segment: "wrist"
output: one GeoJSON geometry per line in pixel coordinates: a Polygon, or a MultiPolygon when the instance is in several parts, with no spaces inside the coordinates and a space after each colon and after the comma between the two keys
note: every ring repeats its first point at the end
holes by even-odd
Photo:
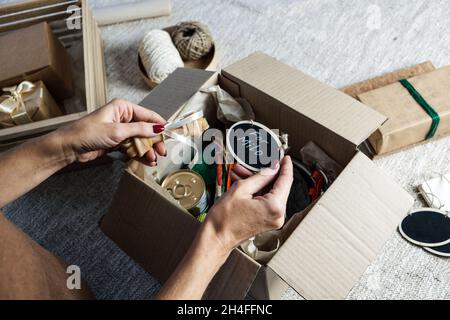
{"type": "Polygon", "coordinates": [[[198,241],[200,242],[201,246],[207,248],[209,254],[214,254],[215,258],[219,260],[224,262],[228,257],[231,252],[234,248],[234,246],[230,245],[222,236],[214,226],[207,218],[206,220],[202,225],[199,231],[198,236],[198,241]]]}
{"type": "Polygon", "coordinates": [[[59,156],[65,161],[66,165],[72,164],[72,163],[76,162],[76,156],[73,145],[72,140],[73,135],[71,133],[71,126],[66,126],[68,127],[63,127],[58,129],[51,133],[52,137],[50,138],[53,139],[56,146],[59,151],[59,156]]]}
{"type": "Polygon", "coordinates": [[[41,141],[31,141],[31,143],[39,147],[39,150],[42,154],[42,158],[47,160],[48,165],[54,167],[58,170],[63,168],[68,165],[74,162],[72,154],[67,147],[63,134],[61,134],[60,130],[57,130],[38,138],[41,141]]]}

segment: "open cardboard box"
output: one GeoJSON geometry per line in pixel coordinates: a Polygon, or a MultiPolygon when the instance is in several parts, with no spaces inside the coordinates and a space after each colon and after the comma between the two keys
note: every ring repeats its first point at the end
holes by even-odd
{"type": "Polygon", "coordinates": [[[4,149],[35,136],[46,133],[72,121],[76,120],[102,106],[106,103],[106,82],[102,43],[99,30],[95,21],[87,0],[76,1],[72,0],[31,0],[0,6],[0,34],[19,28],[25,27],[39,22],[46,21],[51,25],[62,26],[56,35],[61,39],[75,38],[81,45],[81,53],[84,76],[81,80],[82,92],[84,96],[80,97],[80,103],[72,105],[66,108],[66,114],[62,116],[4,129],[0,129],[0,149],[4,149]],[[81,19],[80,24],[82,30],[70,29],[66,27],[66,21],[70,19],[81,19]],[[81,9],[81,14],[73,9],[77,7],[81,9]],[[73,10],[68,10],[69,6],[73,10]]]}
{"type": "MultiPolygon", "coordinates": [[[[265,265],[261,265],[236,248],[210,284],[204,298],[241,299],[248,293],[258,299],[277,299],[290,286],[306,299],[344,299],[348,293],[394,231],[400,221],[412,206],[413,198],[383,174],[357,147],[386,120],[383,116],[350,97],[264,54],[256,53],[222,70],[220,75],[207,71],[179,69],[153,91],[141,104],[163,112],[167,118],[184,104],[198,89],[217,83],[235,97],[244,97],[253,106],[257,121],[269,127],[289,134],[291,156],[298,158],[301,147],[309,141],[314,141],[345,168],[339,176],[319,200],[303,212],[296,214],[283,228],[285,239],[276,255],[265,265]]],[[[101,223],[102,230],[152,275],[163,282],[168,278],[189,247],[199,226],[197,220],[175,202],[165,190],[153,181],[144,181],[128,170],[124,173],[110,208],[101,223]]]]}

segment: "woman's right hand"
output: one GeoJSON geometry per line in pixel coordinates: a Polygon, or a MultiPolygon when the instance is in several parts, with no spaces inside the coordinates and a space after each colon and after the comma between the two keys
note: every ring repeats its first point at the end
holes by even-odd
{"type": "Polygon", "coordinates": [[[282,159],[281,164],[272,169],[266,169],[245,179],[239,179],[235,181],[230,190],[211,208],[202,227],[212,230],[217,239],[221,244],[225,251],[230,251],[244,241],[251,237],[266,231],[278,229],[283,226],[287,201],[292,183],[293,179],[293,172],[292,161],[288,155],[282,159]],[[273,183],[272,189],[263,195],[259,195],[261,191],[273,183]]]}
{"type": "Polygon", "coordinates": [[[231,179],[232,181],[236,181],[240,180],[245,179],[254,175],[254,173],[240,165],[236,163],[233,167],[231,174],[231,179]]]}

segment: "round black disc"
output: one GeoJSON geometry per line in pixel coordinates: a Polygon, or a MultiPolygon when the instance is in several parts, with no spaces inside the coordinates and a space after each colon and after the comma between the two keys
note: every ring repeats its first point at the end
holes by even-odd
{"type": "Polygon", "coordinates": [[[403,237],[412,243],[417,245],[429,247],[436,247],[443,246],[450,243],[450,218],[446,216],[445,212],[429,208],[424,209],[419,209],[412,212],[402,220],[399,226],[399,231],[403,237]]]}
{"type": "Polygon", "coordinates": [[[445,245],[436,247],[429,248],[431,247],[424,247],[425,250],[433,254],[444,257],[450,257],[450,244],[445,245]]]}
{"type": "Polygon", "coordinates": [[[235,123],[227,136],[229,144],[230,150],[235,158],[248,169],[252,171],[258,171],[271,166],[274,160],[281,160],[280,142],[272,132],[258,123],[252,123],[245,121],[235,123]]]}

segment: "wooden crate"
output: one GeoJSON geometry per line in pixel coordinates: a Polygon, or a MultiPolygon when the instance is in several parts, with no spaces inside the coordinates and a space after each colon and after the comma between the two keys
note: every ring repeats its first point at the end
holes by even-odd
{"type": "Polygon", "coordinates": [[[44,134],[70,122],[80,118],[105,104],[107,99],[106,86],[106,75],[104,63],[103,47],[99,29],[87,0],[28,0],[20,3],[0,5],[0,34],[31,25],[39,22],[46,21],[52,24],[65,22],[70,19],[80,19],[81,30],[65,30],[56,36],[80,38],[74,41],[82,41],[83,48],[85,97],[82,97],[85,102],[79,109],[71,113],[58,117],[9,128],[0,129],[0,149],[5,149],[38,135],[44,134]],[[73,9],[79,7],[78,11],[68,10],[69,6],[73,9]]]}

